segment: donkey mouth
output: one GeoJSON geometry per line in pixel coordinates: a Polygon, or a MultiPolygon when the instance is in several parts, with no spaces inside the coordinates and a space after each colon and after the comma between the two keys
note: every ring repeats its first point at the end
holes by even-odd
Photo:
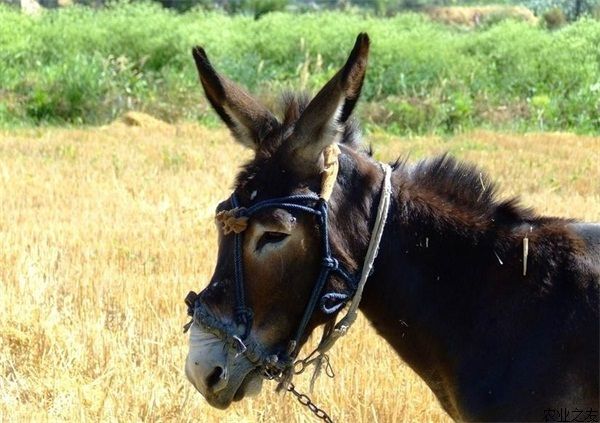
{"type": "Polygon", "coordinates": [[[263,379],[261,375],[260,369],[254,369],[246,375],[238,389],[236,391],[233,397],[233,401],[239,401],[246,396],[252,396],[256,395],[260,392],[262,385],[263,379]]]}
{"type": "Polygon", "coordinates": [[[237,387],[234,383],[222,390],[215,392],[203,392],[199,389],[198,389],[205,398],[208,403],[213,407],[224,410],[230,406],[232,402],[236,402],[241,400],[247,396],[252,396],[257,394],[260,392],[262,385],[262,377],[259,370],[256,369],[249,372],[241,381],[237,387]]]}

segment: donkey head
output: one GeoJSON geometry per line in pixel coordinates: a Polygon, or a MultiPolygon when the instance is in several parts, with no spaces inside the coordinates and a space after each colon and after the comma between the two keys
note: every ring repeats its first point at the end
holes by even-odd
{"type": "MultiPolygon", "coordinates": [[[[214,70],[203,48],[193,48],[193,55],[206,96],[214,109],[229,128],[237,141],[254,150],[255,156],[238,175],[234,194],[217,207],[219,239],[218,261],[209,285],[201,292],[198,298],[219,327],[240,327],[235,312],[241,300],[237,294],[236,261],[241,261],[244,301],[252,311],[251,324],[243,334],[235,336],[241,346],[253,343],[275,357],[287,350],[302,318],[320,271],[322,255],[322,228],[317,223],[315,215],[279,207],[267,207],[249,217],[238,217],[232,209],[239,207],[247,209],[262,201],[294,195],[320,194],[326,159],[324,152],[334,147],[349,129],[349,118],[359,97],[367,65],[369,42],[367,34],[360,34],[346,63],[310,102],[293,97],[288,98],[286,114],[281,121],[245,91],[214,70]]],[[[200,324],[191,324],[190,347],[185,369],[188,378],[213,407],[226,408],[231,402],[260,389],[262,364],[236,349],[216,332],[200,324]]],[[[305,334],[332,317],[317,308],[308,321],[305,334]]],[[[343,283],[334,277],[327,281],[327,290],[343,290],[343,283]]],[[[344,252],[338,252],[339,261],[344,261],[344,252]]],[[[356,266],[352,263],[344,263],[352,271],[356,266]]],[[[306,341],[306,334],[298,342],[306,341]]]]}

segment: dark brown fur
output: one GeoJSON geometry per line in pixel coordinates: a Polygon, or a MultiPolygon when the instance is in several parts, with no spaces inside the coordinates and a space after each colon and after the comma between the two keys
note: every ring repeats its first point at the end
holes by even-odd
{"type": "MultiPolygon", "coordinates": [[[[393,197],[375,268],[366,286],[361,309],[376,329],[431,388],[447,412],[456,420],[489,421],[544,420],[546,409],[599,409],[599,271],[600,232],[592,228],[583,233],[572,220],[537,216],[532,210],[521,207],[515,199],[499,200],[493,183],[475,167],[460,163],[446,155],[414,164],[395,162],[392,179],[393,197]],[[526,275],[523,264],[523,238],[529,239],[526,275]]],[[[252,220],[244,246],[245,282],[249,301],[255,313],[257,337],[275,352],[284,348],[299,320],[316,277],[320,257],[317,226],[312,217],[273,209],[252,220]],[[262,256],[258,247],[263,229],[289,234],[291,241],[262,256]]],[[[330,239],[334,255],[351,271],[360,271],[381,193],[382,169],[362,146],[356,122],[349,118],[363,80],[369,38],[360,37],[347,64],[326,87],[328,95],[335,97],[342,90],[339,119],[340,170],[330,203],[330,239]],[[351,89],[344,91],[343,75],[352,75],[351,89]],[[362,64],[354,68],[353,60],[362,64]]],[[[314,148],[295,138],[305,110],[319,108],[302,96],[286,95],[282,123],[269,118],[269,125],[253,123],[253,127],[268,128],[252,140],[256,155],[237,175],[235,190],[243,206],[271,198],[319,190],[320,178],[318,162],[313,162],[314,148]]],[[[226,319],[231,316],[234,305],[232,292],[231,237],[221,236],[216,272],[202,297],[226,319]]],[[[332,317],[316,311],[308,331],[332,317]]],[[[334,278],[326,287],[327,292],[343,290],[343,285],[334,278]]],[[[318,146],[335,141],[314,139],[318,146]]],[[[318,125],[303,126],[321,133],[318,125]]],[[[317,96],[320,102],[328,101],[327,96],[317,96]]],[[[333,354],[344,357],[340,349],[333,354]]]]}

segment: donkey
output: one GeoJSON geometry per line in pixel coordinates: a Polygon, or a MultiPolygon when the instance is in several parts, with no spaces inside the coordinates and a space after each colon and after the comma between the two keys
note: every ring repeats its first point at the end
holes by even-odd
{"type": "MultiPolygon", "coordinates": [[[[281,120],[237,85],[216,72],[201,46],[192,51],[206,97],[238,142],[254,150],[254,158],[238,172],[233,195],[218,205],[219,248],[216,268],[208,286],[199,294],[188,294],[190,343],[185,369],[188,379],[212,406],[225,409],[234,401],[259,391],[264,377],[277,379],[288,388],[294,367],[301,346],[318,326],[325,324],[324,344],[346,331],[351,323],[333,325],[346,305],[358,306],[376,330],[428,385],[451,418],[461,421],[542,421],[562,409],[585,410],[597,416],[599,404],[599,349],[600,225],[538,215],[513,200],[498,200],[493,184],[479,170],[445,155],[410,165],[403,161],[381,166],[361,144],[359,129],[351,115],[362,90],[370,44],[367,34],[360,34],[346,63],[310,102],[306,96],[288,94],[284,99],[284,112],[281,120]]],[[[330,345],[320,349],[319,359],[330,345]]]]}

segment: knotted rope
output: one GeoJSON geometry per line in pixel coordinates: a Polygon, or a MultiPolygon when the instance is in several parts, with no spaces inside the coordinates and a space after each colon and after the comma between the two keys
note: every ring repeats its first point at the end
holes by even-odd
{"type": "Polygon", "coordinates": [[[243,208],[236,208],[229,210],[224,210],[217,213],[216,218],[217,222],[221,224],[225,235],[232,233],[238,234],[246,230],[248,223],[249,217],[245,216],[238,216],[243,208]]]}
{"type": "Polygon", "coordinates": [[[339,168],[339,163],[338,158],[340,154],[340,150],[337,144],[331,144],[325,148],[323,152],[324,156],[324,168],[321,174],[322,181],[321,182],[321,191],[319,197],[328,202],[331,196],[334,186],[336,182],[339,168]]]}

